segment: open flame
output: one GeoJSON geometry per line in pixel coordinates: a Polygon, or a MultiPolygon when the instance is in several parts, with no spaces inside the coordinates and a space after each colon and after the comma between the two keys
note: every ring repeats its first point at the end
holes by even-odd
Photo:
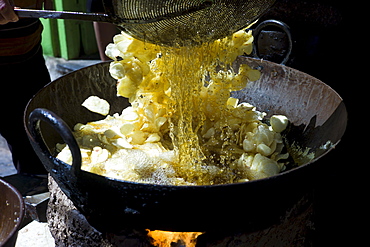
{"type": "Polygon", "coordinates": [[[197,241],[197,237],[202,234],[204,233],[202,232],[178,232],[164,231],[156,230],[150,231],[152,230],[147,230],[148,232],[148,236],[152,238],[151,244],[157,247],[169,247],[173,246],[173,243],[178,244],[181,246],[191,247],[195,247],[197,241]]]}

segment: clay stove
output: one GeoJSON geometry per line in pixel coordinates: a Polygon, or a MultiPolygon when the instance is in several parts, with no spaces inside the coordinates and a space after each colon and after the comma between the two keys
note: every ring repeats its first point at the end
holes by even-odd
{"type": "MultiPolygon", "coordinates": [[[[154,234],[150,235],[148,229],[133,229],[128,228],[118,233],[102,233],[89,224],[87,220],[83,214],[79,212],[73,204],[61,190],[53,178],[49,175],[49,187],[51,195],[47,215],[50,230],[55,240],[56,246],[77,246],[102,247],[131,246],[135,247],[166,246],[170,247],[209,246],[218,246],[218,247],[231,246],[311,246],[313,242],[313,232],[314,228],[313,219],[313,205],[312,194],[308,193],[303,197],[275,224],[267,226],[265,228],[253,231],[246,229],[233,229],[233,222],[218,231],[208,231],[196,234],[191,234],[190,239],[182,238],[169,240],[166,231],[161,238],[154,234]]],[[[149,229],[152,230],[161,230],[159,229],[149,229]]]]}

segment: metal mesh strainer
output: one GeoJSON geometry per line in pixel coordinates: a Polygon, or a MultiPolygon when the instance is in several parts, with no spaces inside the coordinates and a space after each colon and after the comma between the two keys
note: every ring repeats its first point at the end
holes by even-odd
{"type": "Polygon", "coordinates": [[[94,21],[101,21],[114,23],[136,38],[157,44],[172,46],[192,45],[210,41],[227,36],[247,26],[262,15],[276,0],[103,0],[107,14],[87,13],[66,12],[31,10],[15,10],[20,17],[36,17],[66,19],[74,19],[94,21]]]}
{"type": "Polygon", "coordinates": [[[148,0],[113,0],[111,5],[106,4],[106,9],[114,15],[124,20],[151,20],[145,23],[132,23],[128,22],[116,23],[133,36],[139,39],[158,44],[171,45],[185,45],[190,43],[195,44],[211,41],[232,34],[232,33],[245,27],[261,16],[276,0],[174,0],[158,0],[154,1],[148,0]]]}

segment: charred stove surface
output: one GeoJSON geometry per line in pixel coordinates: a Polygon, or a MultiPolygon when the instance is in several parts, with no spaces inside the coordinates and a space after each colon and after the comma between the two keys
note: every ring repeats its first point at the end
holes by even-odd
{"type": "Polygon", "coordinates": [[[77,209],[62,191],[53,178],[49,175],[49,189],[51,193],[47,215],[49,226],[52,236],[54,237],[56,246],[87,246],[92,247],[133,246],[150,246],[150,240],[147,235],[147,231],[143,230],[129,229],[121,231],[121,234],[108,234],[110,233],[103,234],[90,225],[84,215],[77,210],[77,209]]]}

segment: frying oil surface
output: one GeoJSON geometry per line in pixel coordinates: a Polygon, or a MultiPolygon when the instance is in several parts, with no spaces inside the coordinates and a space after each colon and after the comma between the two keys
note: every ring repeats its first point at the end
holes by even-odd
{"type": "MultiPolygon", "coordinates": [[[[265,115],[247,103],[239,103],[237,99],[230,97],[230,92],[243,89],[249,81],[257,80],[261,73],[244,64],[234,72],[231,65],[237,56],[251,52],[253,39],[251,32],[239,31],[232,36],[196,47],[161,47],[141,42],[123,33],[114,37],[114,43],[107,46],[106,54],[114,60],[110,66],[110,73],[117,81],[117,95],[128,98],[132,106],[103,120],[85,124],[76,124],[75,135],[84,158],[82,169],[102,175],[137,182],[177,185],[205,185],[231,183],[251,180],[275,175],[284,169],[284,164],[278,161],[287,158],[287,154],[281,154],[283,145],[280,133],[286,126],[287,121],[284,116],[273,116],[275,128],[260,122],[265,115]]],[[[66,146],[57,157],[70,164],[71,156],[66,146]]]]}

